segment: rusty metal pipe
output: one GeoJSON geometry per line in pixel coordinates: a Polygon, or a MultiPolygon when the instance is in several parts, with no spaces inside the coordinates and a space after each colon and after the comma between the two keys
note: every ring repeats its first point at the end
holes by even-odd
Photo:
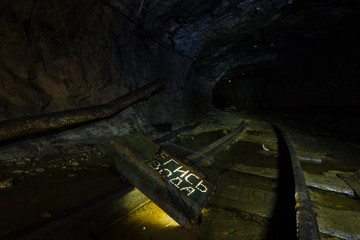
{"type": "Polygon", "coordinates": [[[160,78],[125,95],[107,104],[100,105],[77,109],[39,115],[6,120],[0,122],[0,142],[37,134],[71,127],[86,123],[108,118],[116,114],[135,102],[148,97],[157,90],[166,85],[167,80],[164,78],[160,78]]]}

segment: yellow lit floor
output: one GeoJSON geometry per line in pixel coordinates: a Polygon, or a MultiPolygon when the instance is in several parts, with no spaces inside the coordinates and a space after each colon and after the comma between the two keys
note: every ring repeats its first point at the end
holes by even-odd
{"type": "Polygon", "coordinates": [[[266,230],[267,228],[265,222],[259,221],[255,221],[249,216],[240,215],[236,213],[227,211],[216,207],[205,208],[202,213],[202,223],[196,227],[198,230],[189,231],[179,225],[164,212],[152,202],[150,202],[127,217],[107,229],[97,236],[96,240],[124,239],[129,240],[133,239],[142,240],[215,240],[230,240],[247,239],[256,240],[265,239],[266,230]]]}
{"type": "Polygon", "coordinates": [[[196,239],[195,233],[190,232],[183,227],[178,224],[163,211],[157,206],[152,202],[150,202],[130,215],[126,218],[120,221],[108,229],[99,236],[98,235],[98,239],[144,239],[166,239],[177,240],[190,239],[188,240],[196,239]]]}

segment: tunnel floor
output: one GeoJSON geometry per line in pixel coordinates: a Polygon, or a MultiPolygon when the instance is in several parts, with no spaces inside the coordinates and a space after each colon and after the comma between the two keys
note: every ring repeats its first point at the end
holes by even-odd
{"type": "MultiPolygon", "coordinates": [[[[244,120],[246,124],[244,129],[231,144],[222,147],[221,151],[211,153],[207,156],[212,158],[222,171],[218,192],[211,196],[202,213],[202,221],[192,233],[177,224],[152,202],[141,204],[138,209],[112,223],[97,229],[87,236],[90,239],[169,239],[276,239],[281,236],[295,240],[296,234],[294,211],[292,174],[282,174],[291,170],[285,168],[287,157],[281,160],[277,137],[271,125],[261,117],[242,113],[215,111],[208,115],[199,117],[201,124],[193,130],[180,134],[174,141],[179,145],[198,151],[230,132],[244,120]]],[[[12,159],[1,162],[0,195],[1,219],[1,238],[8,239],[14,236],[26,235],[47,224],[59,220],[58,216],[66,216],[67,212],[77,211],[90,201],[127,185],[108,164],[109,150],[104,142],[97,144],[81,144],[70,147],[59,148],[47,155],[24,159],[12,159]]],[[[278,118],[273,118],[268,120],[281,124],[289,134],[301,162],[322,239],[360,239],[360,208],[359,195],[360,173],[359,144],[332,137],[319,130],[300,128],[293,122],[278,118]]],[[[218,174],[214,166],[210,165],[199,169],[212,183],[216,182],[218,174]]],[[[185,156],[185,152],[170,148],[166,150],[180,159],[185,156]]]]}

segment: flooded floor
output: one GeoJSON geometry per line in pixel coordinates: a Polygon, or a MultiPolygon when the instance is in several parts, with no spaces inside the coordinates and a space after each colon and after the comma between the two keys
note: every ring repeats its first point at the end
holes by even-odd
{"type": "MultiPolygon", "coordinates": [[[[269,221],[265,218],[247,213],[237,206],[231,202],[236,202],[248,204],[259,204],[257,197],[263,198],[267,196],[257,196],[267,192],[275,192],[277,184],[276,181],[247,174],[243,174],[230,168],[238,163],[249,164],[255,166],[262,166],[275,167],[277,164],[277,156],[267,153],[261,144],[245,141],[239,141],[231,145],[226,151],[218,155],[212,157],[218,168],[222,170],[218,193],[214,194],[222,197],[211,199],[203,210],[201,224],[195,226],[194,230],[190,231],[180,226],[158,207],[154,203],[150,203],[139,209],[124,219],[115,224],[99,235],[97,239],[113,239],[117,238],[132,239],[247,239],[265,239],[269,238],[268,227],[269,221]],[[258,189],[263,192],[257,192],[251,189],[258,189]],[[239,192],[239,198],[236,197],[239,192]]],[[[222,131],[211,131],[187,136],[179,140],[177,144],[192,150],[199,150],[217,140],[226,134],[222,131]]],[[[208,180],[215,185],[219,173],[213,165],[202,169],[208,180]]],[[[181,159],[190,153],[171,147],[166,148],[169,153],[181,159]]]]}
{"type": "Polygon", "coordinates": [[[196,240],[196,236],[192,233],[179,225],[170,217],[155,204],[152,201],[141,208],[137,210],[126,218],[120,221],[112,226],[103,233],[95,239],[110,239],[115,239],[119,238],[124,239],[169,239],[178,240],[187,239],[191,240],[192,239],[196,240]]]}
{"type": "MultiPolygon", "coordinates": [[[[175,143],[190,150],[198,151],[226,135],[238,126],[242,120],[246,121],[245,129],[231,142],[222,147],[220,152],[211,152],[206,155],[214,161],[220,172],[211,163],[198,169],[214,186],[221,175],[217,192],[209,198],[202,212],[202,221],[191,230],[186,229],[178,224],[152,202],[144,205],[110,225],[83,239],[175,239],[251,239],[256,240],[277,239],[281,236],[287,239],[295,239],[295,226],[292,175],[283,175],[284,165],[280,156],[277,138],[272,126],[262,120],[233,113],[227,113],[220,116],[214,116],[212,121],[203,120],[201,125],[189,132],[185,132],[176,138],[175,143]]],[[[107,146],[90,144],[82,144],[68,148],[56,149],[50,154],[36,158],[19,158],[1,162],[0,182],[5,186],[0,189],[0,238],[10,236],[14,233],[25,233],[54,221],[75,209],[79,209],[95,199],[117,190],[128,184],[124,182],[109,164],[109,154],[107,146]],[[4,179],[9,181],[9,187],[4,179]]],[[[291,138],[299,156],[309,160],[301,160],[301,165],[306,174],[309,193],[316,213],[322,239],[360,239],[360,214],[359,187],[360,161],[356,145],[308,133],[302,129],[298,131],[291,130],[291,138]]],[[[182,161],[190,153],[176,147],[163,145],[166,151],[182,161]]],[[[197,158],[187,164],[197,170],[201,158],[197,158]]],[[[290,174],[291,169],[284,169],[290,174]]]]}
{"type": "Polygon", "coordinates": [[[251,219],[236,213],[222,210],[219,208],[204,208],[202,216],[202,223],[196,227],[196,230],[190,231],[179,225],[164,212],[152,202],[137,210],[125,219],[120,221],[112,226],[100,235],[95,238],[99,240],[107,240],[120,238],[123,239],[147,239],[158,240],[167,239],[180,240],[187,239],[191,240],[204,239],[209,239],[213,240],[220,239],[262,239],[265,234],[262,227],[265,223],[260,221],[256,222],[251,219]]]}
{"type": "MultiPolygon", "coordinates": [[[[252,239],[256,240],[277,239],[284,237],[288,239],[296,239],[295,206],[292,174],[279,178],[279,171],[284,171],[279,166],[279,156],[276,135],[270,126],[249,125],[238,139],[223,151],[215,155],[209,154],[221,171],[221,178],[218,191],[209,199],[202,213],[202,222],[190,231],[178,225],[153,203],[148,204],[110,227],[97,236],[97,239],[114,239],[118,238],[131,239],[252,239]]],[[[360,205],[359,198],[355,195],[351,196],[312,187],[309,191],[314,207],[319,215],[328,218],[334,217],[333,210],[338,210],[337,215],[347,218],[349,212],[355,213],[355,218],[351,218],[352,225],[349,229],[350,234],[341,232],[335,223],[318,218],[321,235],[321,239],[340,239],[347,234],[352,239],[360,239],[360,236],[356,228],[360,228],[360,222],[354,222],[360,215],[360,205]],[[323,230],[329,228],[337,229],[332,232],[323,230]]],[[[302,162],[302,166],[307,173],[314,174],[321,174],[330,170],[349,171],[355,174],[358,165],[342,165],[340,168],[329,150],[333,147],[329,144],[326,148],[320,148],[322,152],[322,162],[302,162]]],[[[226,135],[228,131],[216,130],[185,135],[176,141],[178,145],[197,151],[226,135]]],[[[215,184],[219,173],[213,165],[199,169],[211,183],[215,184]]],[[[173,147],[167,147],[167,151],[180,159],[185,158],[188,153],[173,147]]],[[[303,145],[311,145],[308,140],[315,141],[313,137],[307,135],[304,139],[296,138],[296,144],[303,145]]],[[[297,147],[302,156],[309,156],[308,149],[297,147]]],[[[319,148],[313,154],[314,159],[319,153],[319,148]]],[[[291,165],[286,171],[291,172],[291,165]]],[[[290,162],[290,158],[285,160],[290,162]]]]}
{"type": "Polygon", "coordinates": [[[107,158],[99,146],[91,145],[81,145],[64,150],[67,154],[59,154],[58,152],[36,159],[12,159],[11,161],[3,163],[1,174],[3,178],[11,179],[12,186],[4,189],[0,189],[0,239],[6,235],[17,234],[19,231],[24,233],[43,225],[92,201],[97,198],[122,188],[124,184],[118,177],[118,175],[108,164],[107,158]]]}

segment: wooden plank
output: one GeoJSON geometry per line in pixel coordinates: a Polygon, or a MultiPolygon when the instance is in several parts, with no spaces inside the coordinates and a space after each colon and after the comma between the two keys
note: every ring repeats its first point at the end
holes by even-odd
{"type": "Polygon", "coordinates": [[[354,191],[357,196],[360,197],[360,177],[359,175],[351,174],[339,174],[339,175],[354,191]]]}
{"type": "Polygon", "coordinates": [[[275,207],[276,199],[276,193],[259,189],[252,188],[241,186],[230,185],[228,186],[221,186],[219,190],[213,198],[209,200],[209,204],[226,209],[231,211],[238,212],[245,212],[249,214],[266,218],[271,218],[275,207]]]}
{"type": "MultiPolygon", "coordinates": [[[[305,179],[306,185],[313,188],[344,194],[351,196],[354,196],[354,188],[360,193],[360,178],[355,175],[329,173],[325,172],[324,175],[316,174],[310,174],[305,172],[303,172],[305,179]],[[343,179],[342,179],[336,175],[340,175],[343,179]]],[[[230,169],[233,170],[244,173],[263,177],[273,179],[278,179],[278,169],[256,167],[239,164],[237,164],[230,169]]]]}
{"type": "Polygon", "coordinates": [[[360,240],[360,212],[341,210],[333,209],[321,206],[316,206],[315,209],[317,217],[317,220],[320,232],[336,237],[343,239],[354,239],[360,240]]]}
{"type": "Polygon", "coordinates": [[[248,174],[259,176],[272,179],[278,179],[278,176],[279,174],[277,169],[269,168],[265,168],[250,166],[241,164],[237,164],[232,167],[229,169],[234,170],[240,172],[242,172],[248,174]]]}
{"type": "Polygon", "coordinates": [[[324,175],[314,174],[308,174],[304,172],[306,183],[309,187],[311,187],[327,191],[330,191],[348,195],[353,196],[354,196],[354,192],[353,190],[345,181],[340,178],[335,174],[328,174],[324,175]]]}

